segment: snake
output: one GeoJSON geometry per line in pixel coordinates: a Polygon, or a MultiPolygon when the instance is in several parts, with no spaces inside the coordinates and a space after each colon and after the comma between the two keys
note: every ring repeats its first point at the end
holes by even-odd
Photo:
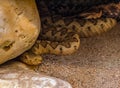
{"type": "MultiPolygon", "coordinates": [[[[103,0],[105,1],[101,0],[96,0],[98,1],[94,0],[60,0],[58,1],[54,0],[48,1],[50,0],[44,0],[44,2],[47,6],[51,14],[53,15],[58,14],[56,15],[68,16],[75,15],[81,13],[81,12],[86,10],[92,7],[103,4],[113,3],[117,3],[120,1],[118,0],[103,0]]],[[[39,4],[39,0],[35,0],[38,2],[39,4]]]]}
{"type": "Polygon", "coordinates": [[[113,18],[119,20],[120,18],[120,3],[119,2],[117,3],[111,3],[107,5],[102,4],[104,5],[99,5],[86,10],[81,14],[80,15],[82,18],[89,19],[93,18],[94,19],[102,17],[108,17],[113,18]]]}
{"type": "Polygon", "coordinates": [[[42,54],[48,54],[63,55],[67,55],[72,54],[79,49],[80,43],[80,38],[85,37],[90,37],[96,35],[102,34],[102,33],[107,31],[113,28],[116,24],[119,17],[120,11],[120,3],[110,3],[102,5],[95,6],[83,11],[76,15],[72,16],[53,15],[50,14],[48,8],[47,9],[45,3],[41,1],[40,4],[41,7],[40,8],[41,25],[42,25],[41,29],[42,29],[40,33],[38,38],[32,48],[24,53],[19,57],[21,61],[29,65],[37,65],[41,64],[42,60],[42,54]]]}

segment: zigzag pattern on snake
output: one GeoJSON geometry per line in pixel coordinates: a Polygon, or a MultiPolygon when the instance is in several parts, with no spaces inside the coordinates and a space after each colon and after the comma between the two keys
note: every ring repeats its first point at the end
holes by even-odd
{"type": "Polygon", "coordinates": [[[82,19],[78,17],[74,16],[72,17],[68,17],[54,16],[52,17],[48,14],[41,16],[42,29],[38,39],[37,40],[35,44],[30,50],[26,52],[22,55],[20,57],[23,62],[28,64],[31,65],[37,65],[41,63],[42,57],[39,55],[43,54],[48,53],[60,55],[72,54],[73,53],[79,48],[80,44],[80,37],[87,37],[100,34],[103,32],[110,30],[116,23],[116,20],[112,18],[98,18],[97,16],[97,19],[82,19]]]}
{"type": "Polygon", "coordinates": [[[103,4],[103,5],[96,6],[84,11],[82,14],[80,14],[81,17],[85,19],[89,19],[94,18],[94,19],[102,17],[107,17],[114,18],[118,20],[120,19],[120,2],[116,3],[111,3],[107,5],[103,4]]]}
{"type": "MultiPolygon", "coordinates": [[[[92,7],[103,4],[114,3],[118,3],[119,0],[96,0],[98,1],[94,0],[60,0],[58,1],[54,0],[48,1],[50,0],[44,0],[44,1],[48,8],[51,14],[53,15],[58,14],[56,15],[68,16],[75,15],[81,13],[81,12],[86,10],[92,7]]],[[[39,0],[35,0],[37,1],[38,4],[39,2],[39,0]]]]}

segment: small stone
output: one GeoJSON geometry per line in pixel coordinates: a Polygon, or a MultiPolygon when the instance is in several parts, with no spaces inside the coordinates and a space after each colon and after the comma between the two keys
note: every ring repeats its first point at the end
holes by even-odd
{"type": "Polygon", "coordinates": [[[29,69],[26,69],[28,67],[23,66],[25,65],[17,62],[15,62],[1,67],[0,68],[0,88],[72,88],[70,84],[67,82],[57,78],[44,75],[36,72],[29,69]],[[25,69],[23,69],[23,67],[25,67],[25,69]]]}

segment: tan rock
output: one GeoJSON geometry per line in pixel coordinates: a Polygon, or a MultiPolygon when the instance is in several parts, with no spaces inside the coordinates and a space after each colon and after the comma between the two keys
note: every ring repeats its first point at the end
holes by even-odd
{"type": "Polygon", "coordinates": [[[22,53],[30,48],[34,43],[37,37],[38,37],[39,31],[40,26],[39,17],[35,3],[35,0],[0,0],[0,64],[1,64],[7,61],[16,57],[22,53]]]}

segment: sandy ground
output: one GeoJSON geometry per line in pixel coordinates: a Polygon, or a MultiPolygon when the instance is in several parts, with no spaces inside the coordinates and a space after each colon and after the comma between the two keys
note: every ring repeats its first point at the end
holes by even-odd
{"type": "Polygon", "coordinates": [[[120,27],[118,24],[114,29],[110,31],[99,36],[88,38],[82,38],[81,41],[81,46],[78,51],[74,54],[67,56],[61,56],[49,55],[45,55],[44,58],[45,58],[43,63],[39,68],[39,72],[42,72],[48,75],[60,78],[69,82],[72,84],[73,88],[120,88],[120,27]]]}

